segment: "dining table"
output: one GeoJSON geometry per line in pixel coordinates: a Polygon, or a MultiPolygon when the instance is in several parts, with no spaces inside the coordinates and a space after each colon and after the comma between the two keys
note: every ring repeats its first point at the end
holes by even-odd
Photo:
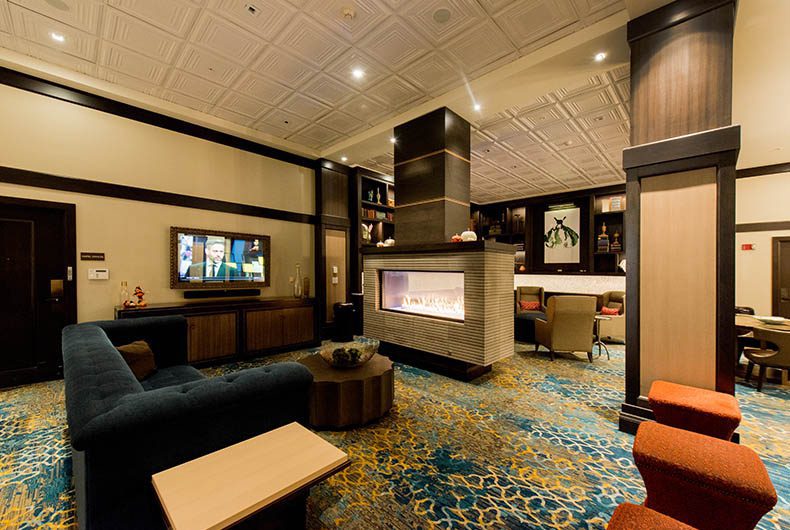
{"type": "Polygon", "coordinates": [[[785,318],[783,322],[774,324],[765,323],[761,321],[753,315],[741,314],[735,314],[735,325],[739,327],[747,328],[751,329],[755,328],[759,328],[782,331],[790,331],[790,319],[785,318]]]}

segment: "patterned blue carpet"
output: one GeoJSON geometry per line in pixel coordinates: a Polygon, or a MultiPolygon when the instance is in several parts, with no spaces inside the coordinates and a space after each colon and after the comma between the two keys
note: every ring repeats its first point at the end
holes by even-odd
{"type": "MultiPolygon", "coordinates": [[[[389,415],[373,425],[348,431],[320,434],[349,453],[353,465],[312,490],[307,524],[311,528],[373,529],[470,528],[603,529],[615,506],[623,501],[641,502],[645,493],[631,457],[632,437],[617,431],[617,414],[623,395],[623,351],[615,346],[611,360],[598,357],[592,365],[580,357],[564,356],[551,363],[544,354],[537,355],[518,344],[515,357],[496,364],[492,373],[467,384],[407,366],[396,366],[396,405],[389,415]]],[[[70,485],[71,466],[61,380],[0,391],[0,528],[71,528],[74,524],[73,490],[70,485]]],[[[759,529],[790,528],[789,389],[768,385],[762,394],[743,384],[736,386],[745,421],[740,428],[742,443],[756,450],[762,457],[779,494],[779,505],[761,521],[759,529]]],[[[280,355],[255,363],[236,363],[206,370],[209,375],[310,354],[306,351],[280,355]]]]}

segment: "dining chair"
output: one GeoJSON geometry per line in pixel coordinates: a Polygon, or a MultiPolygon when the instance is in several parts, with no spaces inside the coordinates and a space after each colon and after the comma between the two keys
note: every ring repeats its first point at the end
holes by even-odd
{"type": "Polygon", "coordinates": [[[761,392],[768,367],[784,370],[790,370],[790,332],[773,330],[756,326],[753,330],[754,339],[760,342],[760,347],[746,347],[743,354],[749,359],[745,378],[746,382],[750,380],[752,371],[755,364],[759,366],[759,372],[757,390],[761,392]]]}

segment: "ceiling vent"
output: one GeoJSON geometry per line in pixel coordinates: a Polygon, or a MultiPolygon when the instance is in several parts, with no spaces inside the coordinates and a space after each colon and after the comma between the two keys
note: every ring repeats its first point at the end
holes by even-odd
{"type": "Polygon", "coordinates": [[[245,6],[245,10],[249,15],[257,17],[260,13],[260,8],[259,8],[253,4],[246,4],[245,6]]]}

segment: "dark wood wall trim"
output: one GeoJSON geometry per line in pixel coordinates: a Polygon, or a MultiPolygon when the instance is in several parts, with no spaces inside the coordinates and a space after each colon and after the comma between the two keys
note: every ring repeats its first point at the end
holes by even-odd
{"type": "Polygon", "coordinates": [[[311,159],[249,140],[138,107],[69,87],[6,68],[0,66],[0,84],[9,86],[114,115],[190,136],[308,168],[315,169],[315,161],[311,159]]]}
{"type": "Polygon", "coordinates": [[[733,354],[736,350],[736,344],[734,324],[735,288],[735,166],[737,151],[730,156],[724,157],[717,170],[717,202],[716,279],[717,283],[716,292],[716,327],[717,331],[716,344],[716,378],[715,387],[716,391],[735,395],[735,365],[733,354]]]}
{"type": "Polygon", "coordinates": [[[630,21],[627,26],[627,39],[629,43],[653,34],[681,23],[724,5],[734,3],[734,0],[675,0],[669,4],[630,21]]]}
{"type": "Polygon", "coordinates": [[[10,167],[0,166],[0,182],[18,185],[121,199],[197,209],[301,223],[316,224],[316,215],[306,214],[258,206],[237,203],[130,186],[53,175],[10,167]]]}
{"type": "MultiPolygon", "coordinates": [[[[676,163],[685,159],[696,158],[740,149],[740,125],[735,125],[718,128],[627,148],[623,150],[623,167],[627,170],[645,166],[649,166],[672,162],[676,163]]],[[[685,170],[695,169],[702,166],[696,165],[685,170]]]]}
{"type": "Polygon", "coordinates": [[[625,230],[628,238],[626,248],[626,260],[627,264],[626,281],[627,304],[626,321],[626,327],[627,347],[625,365],[626,378],[625,382],[626,404],[635,405],[640,394],[641,368],[640,307],[640,261],[641,221],[640,217],[641,197],[641,179],[629,177],[626,184],[626,195],[625,230]]]}
{"type": "Polygon", "coordinates": [[[790,173],[790,162],[776,164],[756,167],[741,169],[737,171],[736,178],[745,178],[758,176],[769,175],[784,173],[790,173]]]}
{"type": "Polygon", "coordinates": [[[790,221],[774,221],[770,222],[745,223],[736,225],[735,231],[738,233],[747,232],[772,232],[784,230],[790,230],[790,221]]]}

